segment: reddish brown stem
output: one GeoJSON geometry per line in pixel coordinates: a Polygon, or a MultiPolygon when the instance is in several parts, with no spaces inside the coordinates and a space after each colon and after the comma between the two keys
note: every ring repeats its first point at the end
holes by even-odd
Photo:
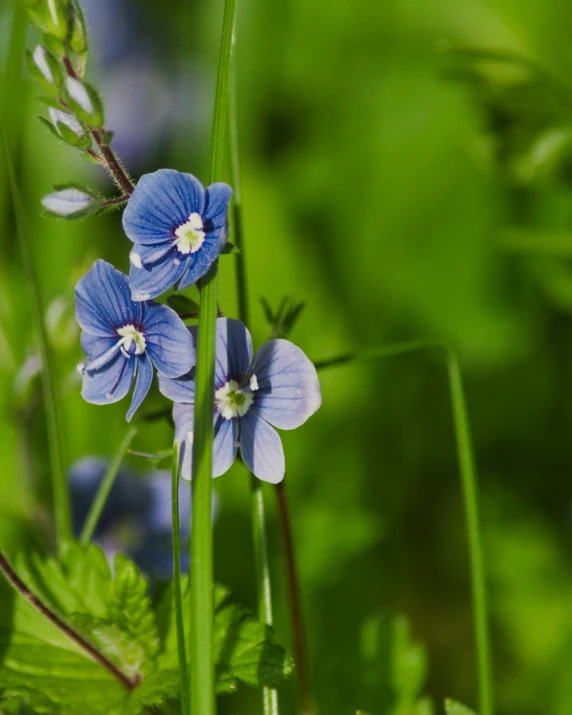
{"type": "Polygon", "coordinates": [[[26,599],[30,604],[68,637],[85,651],[90,657],[104,668],[129,690],[134,690],[139,684],[141,679],[138,675],[133,678],[129,677],[124,673],[55,613],[51,610],[34,594],[30,590],[18,576],[1,551],[0,552],[0,569],[8,581],[20,595],[26,599]]]}
{"type": "Polygon", "coordinates": [[[294,654],[300,693],[300,698],[304,715],[313,715],[314,710],[310,687],[304,631],[300,589],[297,572],[293,539],[288,504],[284,481],[276,485],[276,491],[281,528],[283,538],[289,596],[289,600],[294,654]]]}
{"type": "MultiPolygon", "coordinates": [[[[103,137],[105,134],[105,129],[90,129],[90,132],[101,153],[105,166],[124,193],[129,197],[133,192],[134,186],[118,160],[110,146],[103,142],[103,137]]],[[[69,57],[66,55],[62,60],[68,76],[78,80],[78,76],[69,57]]]]}

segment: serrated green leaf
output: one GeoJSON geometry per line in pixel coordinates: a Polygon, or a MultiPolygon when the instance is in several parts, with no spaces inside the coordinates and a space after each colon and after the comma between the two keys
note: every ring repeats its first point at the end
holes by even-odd
{"type": "MultiPolygon", "coordinates": [[[[1,580],[0,597],[5,607],[0,615],[0,650],[3,654],[0,670],[0,692],[3,698],[14,700],[42,715],[140,715],[179,696],[180,680],[171,587],[167,587],[155,610],[149,597],[146,579],[125,556],[116,556],[113,575],[102,551],[92,544],[86,548],[72,541],[65,545],[60,562],[33,554],[20,555],[16,562],[18,574],[31,591],[128,677],[139,684],[130,691],[104,667],[92,659],[88,652],[1,580]]],[[[219,586],[215,590],[215,648],[217,664],[217,691],[223,693],[235,690],[239,681],[256,687],[275,685],[292,671],[292,660],[284,649],[274,643],[272,629],[255,620],[242,607],[228,603],[228,590],[219,586]]],[[[185,614],[190,613],[187,581],[185,614]]],[[[191,625],[186,621],[187,635],[191,625]]]]}
{"type": "Polygon", "coordinates": [[[447,715],[476,715],[475,711],[472,710],[460,703],[456,701],[449,699],[445,699],[445,711],[447,715]]]}
{"type": "MultiPolygon", "coordinates": [[[[229,693],[235,691],[239,681],[253,687],[276,686],[293,672],[293,660],[286,650],[273,642],[274,634],[270,627],[253,618],[247,610],[235,604],[228,604],[229,591],[221,586],[215,586],[215,621],[214,628],[217,693],[229,693]]],[[[178,667],[178,660],[175,619],[171,587],[164,593],[160,608],[160,617],[163,622],[165,648],[159,659],[161,669],[168,670],[178,667]]],[[[190,628],[188,616],[190,612],[190,601],[187,581],[185,581],[184,605],[185,629],[187,636],[190,628]]]]}
{"type": "Polygon", "coordinates": [[[134,641],[140,644],[145,654],[145,661],[140,665],[143,673],[150,663],[154,663],[159,650],[159,639],[157,625],[148,592],[148,582],[131,561],[120,553],[115,556],[115,578],[113,584],[113,591],[109,609],[110,618],[134,641]]]}
{"type": "MultiPolygon", "coordinates": [[[[21,555],[16,562],[16,570],[28,588],[129,677],[153,669],[153,654],[157,653],[158,645],[154,616],[143,577],[125,557],[119,558],[114,578],[103,553],[97,546],[83,547],[75,543],[67,543],[63,551],[61,563],[51,558],[43,560],[37,555],[21,555]]],[[[13,604],[0,614],[0,648],[5,652],[0,668],[0,690],[5,698],[15,698],[38,713],[70,715],[80,712],[90,715],[118,714],[142,712],[142,707],[137,711],[131,703],[133,696],[122,683],[96,661],[78,644],[18,594],[8,588],[2,579],[2,603],[13,604]]],[[[138,692],[137,703],[145,695],[138,692]]]]}

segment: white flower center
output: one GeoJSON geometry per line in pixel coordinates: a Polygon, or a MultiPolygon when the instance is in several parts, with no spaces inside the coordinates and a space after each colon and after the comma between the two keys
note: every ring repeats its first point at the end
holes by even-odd
{"type": "Polygon", "coordinates": [[[146,339],[143,333],[131,324],[129,324],[117,329],[117,334],[121,336],[120,345],[121,350],[124,355],[129,358],[133,355],[139,355],[145,352],[146,348],[146,339]]]}
{"type": "Polygon", "coordinates": [[[175,231],[176,239],[175,244],[179,252],[186,255],[194,253],[198,251],[204,243],[205,237],[204,225],[201,216],[194,211],[189,217],[188,221],[180,226],[175,231]]]}
{"type": "Polygon", "coordinates": [[[229,420],[238,417],[242,417],[249,409],[253,401],[253,394],[250,392],[246,392],[239,389],[239,385],[235,380],[230,380],[222,387],[215,391],[215,401],[223,418],[229,420]]]}

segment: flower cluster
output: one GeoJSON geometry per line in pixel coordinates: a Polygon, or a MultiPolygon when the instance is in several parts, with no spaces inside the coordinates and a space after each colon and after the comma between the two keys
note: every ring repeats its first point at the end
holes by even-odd
{"type": "MultiPolygon", "coordinates": [[[[27,0],[30,17],[42,33],[41,43],[27,56],[33,76],[49,95],[47,128],[61,140],[108,170],[123,193],[106,201],[90,190],[72,185],[61,186],[41,201],[47,212],[69,219],[125,204],[122,227],[131,244],[129,277],[100,259],[76,285],[76,316],[81,329],[81,345],[87,358],[77,367],[83,379],[82,394],[86,401],[99,405],[117,402],[133,390],[126,418],[130,421],[150,390],[156,368],[162,393],[175,402],[173,413],[177,438],[181,444],[183,477],[191,478],[194,409],[195,349],[198,327],[188,328],[174,310],[154,300],[172,289],[182,290],[197,283],[208,272],[225,247],[228,234],[228,209],[233,190],[226,183],[215,183],[205,188],[193,175],[165,168],[141,177],[135,187],[110,146],[112,135],[104,129],[104,106],[96,90],[84,80],[87,53],[86,28],[79,4],[62,1],[27,0]]],[[[230,469],[239,448],[244,464],[259,478],[274,483],[284,478],[284,456],[280,439],[274,428],[292,429],[302,424],[320,406],[321,398],[316,369],[299,348],[285,340],[270,340],[252,360],[252,343],[247,328],[236,320],[219,319],[217,326],[214,419],[213,477],[230,469]]]]}
{"type": "MultiPolygon", "coordinates": [[[[83,377],[82,397],[95,405],[121,401],[135,384],[127,418],[128,422],[149,392],[156,367],[161,392],[174,402],[173,416],[182,454],[182,476],[191,479],[194,408],[195,352],[198,326],[188,328],[174,310],[153,300],[170,288],[186,288],[205,275],[224,247],[228,232],[227,211],[232,192],[228,185],[220,183],[204,188],[194,176],[171,170],[161,170],[141,177],[123,214],[123,228],[134,245],[130,255],[131,266],[129,278],[100,259],[76,286],[76,316],[82,329],[81,343],[87,359],[78,367],[83,377]]],[[[281,440],[274,428],[292,429],[300,425],[320,407],[321,398],[316,369],[300,349],[287,340],[269,340],[252,360],[252,337],[241,322],[221,317],[217,322],[214,419],[213,476],[218,476],[229,470],[239,449],[247,468],[260,479],[275,483],[284,477],[285,463],[281,440]]]]}

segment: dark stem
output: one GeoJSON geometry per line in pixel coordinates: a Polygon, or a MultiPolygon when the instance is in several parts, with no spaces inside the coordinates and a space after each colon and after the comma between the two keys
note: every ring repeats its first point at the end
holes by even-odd
{"type": "Polygon", "coordinates": [[[106,162],[109,171],[118,185],[127,196],[131,196],[134,190],[134,186],[119,162],[112,149],[102,141],[102,130],[97,131],[93,131],[92,134],[106,162]]]}
{"type": "Polygon", "coordinates": [[[140,675],[131,679],[78,633],[36,597],[18,576],[1,551],[0,552],[0,569],[8,581],[20,595],[26,599],[32,606],[68,637],[85,651],[89,656],[103,667],[129,690],[134,690],[140,683],[140,675]]]}
{"type": "Polygon", "coordinates": [[[311,693],[308,664],[307,660],[300,587],[299,583],[289,511],[285,485],[284,481],[276,485],[276,491],[282,535],[283,537],[289,598],[290,613],[295,661],[300,693],[300,698],[304,715],[311,715],[314,711],[311,693]]]}
{"type": "MultiPolygon", "coordinates": [[[[125,194],[129,197],[133,192],[134,186],[118,160],[110,146],[103,142],[103,137],[105,133],[105,129],[90,129],[91,134],[98,147],[101,152],[106,167],[113,178],[125,194]]],[[[78,76],[69,57],[65,56],[62,60],[67,73],[71,78],[78,79],[78,76]]],[[[88,151],[92,156],[92,153],[88,151]]]]}

